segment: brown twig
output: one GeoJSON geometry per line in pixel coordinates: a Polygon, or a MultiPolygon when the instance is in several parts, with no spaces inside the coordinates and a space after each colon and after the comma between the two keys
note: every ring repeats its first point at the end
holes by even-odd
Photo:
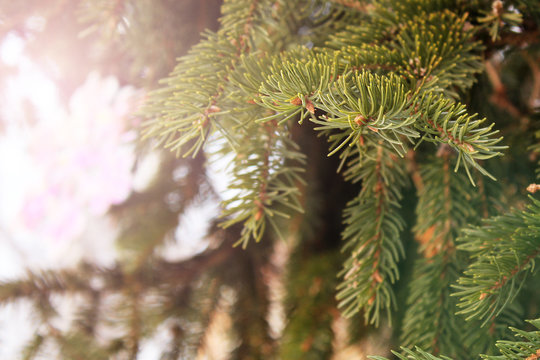
{"type": "Polygon", "coordinates": [[[333,0],[331,1],[342,6],[357,10],[361,12],[364,12],[370,8],[369,4],[362,3],[361,1],[349,0],[333,0]]]}
{"type": "Polygon", "coordinates": [[[538,64],[538,59],[534,59],[530,54],[523,50],[522,55],[525,59],[529,65],[532,73],[533,80],[533,84],[531,92],[528,103],[530,113],[533,112],[534,108],[540,105],[540,67],[538,64]]]}
{"type": "Polygon", "coordinates": [[[513,104],[509,101],[506,93],[506,89],[500,78],[499,74],[492,61],[493,60],[485,60],[485,67],[488,78],[492,85],[494,91],[488,100],[496,106],[507,112],[518,120],[524,117],[524,114],[513,104]]]}

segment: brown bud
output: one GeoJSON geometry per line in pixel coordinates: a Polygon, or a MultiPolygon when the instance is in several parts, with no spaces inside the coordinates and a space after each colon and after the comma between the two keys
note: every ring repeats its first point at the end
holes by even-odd
{"type": "Polygon", "coordinates": [[[375,282],[380,283],[384,280],[383,279],[378,270],[377,270],[373,273],[372,277],[375,282]]]}
{"type": "Polygon", "coordinates": [[[372,130],[372,131],[377,133],[378,131],[378,129],[371,126],[367,126],[368,128],[368,129],[372,130]]]}
{"type": "Polygon", "coordinates": [[[221,111],[221,110],[218,106],[212,105],[206,110],[207,115],[208,114],[213,113],[221,111]]]}
{"type": "Polygon", "coordinates": [[[499,17],[502,15],[503,9],[503,3],[501,0],[497,0],[492,3],[492,11],[495,16],[499,17]]]}
{"type": "Polygon", "coordinates": [[[308,352],[311,348],[313,344],[314,340],[313,336],[311,335],[304,340],[300,346],[302,352],[308,352]]]}
{"type": "Polygon", "coordinates": [[[364,116],[359,114],[355,117],[354,122],[359,126],[365,125],[366,121],[367,122],[365,117],[364,116]]]}
{"type": "Polygon", "coordinates": [[[302,100],[298,97],[296,97],[289,102],[292,104],[298,106],[302,105],[302,100]]]}
{"type": "Polygon", "coordinates": [[[474,152],[474,148],[471,144],[467,143],[463,143],[463,147],[464,147],[470,152],[474,152]]]}
{"type": "Polygon", "coordinates": [[[313,103],[308,99],[306,99],[306,109],[312,114],[316,113],[315,112],[315,109],[313,103]]]}
{"type": "Polygon", "coordinates": [[[531,193],[534,193],[538,191],[539,189],[540,191],[540,184],[536,184],[534,183],[532,184],[531,184],[527,187],[527,191],[531,193]]]}

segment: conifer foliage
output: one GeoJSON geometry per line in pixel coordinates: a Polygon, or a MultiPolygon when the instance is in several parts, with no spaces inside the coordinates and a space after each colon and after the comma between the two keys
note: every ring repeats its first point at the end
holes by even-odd
{"type": "MultiPolygon", "coordinates": [[[[355,344],[390,327],[391,337],[372,359],[384,359],[390,348],[403,348],[394,355],[401,359],[540,359],[540,336],[538,319],[540,297],[536,262],[540,257],[540,202],[537,198],[539,104],[540,100],[540,3],[532,0],[224,0],[213,28],[209,8],[218,9],[213,1],[174,1],[122,0],[112,9],[106,1],[77,1],[74,11],[92,44],[122,45],[118,62],[129,64],[129,70],[113,67],[126,81],[151,90],[141,115],[140,149],[151,144],[159,149],[162,158],[159,172],[151,186],[111,210],[122,226],[118,239],[121,255],[116,266],[109,269],[86,263],[73,270],[31,273],[23,280],[0,282],[0,304],[29,298],[45,326],[24,350],[24,359],[36,358],[45,342],[55,343],[64,358],[136,358],[145,339],[153,337],[163,325],[171,327],[170,347],[163,350],[163,360],[203,356],[216,317],[228,313],[231,349],[225,358],[252,359],[292,358],[323,359],[340,353],[339,343],[355,344]],[[213,190],[206,168],[227,158],[228,189],[221,202],[221,212],[206,235],[211,246],[201,253],[181,262],[166,260],[167,241],[185,211],[203,198],[222,197],[213,190]],[[56,329],[53,295],[70,296],[77,294],[86,299],[68,332],[56,329]],[[201,40],[187,51],[176,23],[201,30],[201,40]],[[98,326],[112,315],[119,330],[116,338],[101,339],[98,326]],[[284,326],[275,331],[270,309],[278,303],[284,308],[284,326]],[[271,277],[279,278],[287,294],[276,301],[271,277]],[[284,241],[289,252],[272,261],[284,241]],[[174,206],[163,199],[173,192],[179,196],[174,206]],[[177,169],[188,169],[180,181],[177,169]],[[169,63],[180,55],[173,70],[169,63]]],[[[14,24],[12,30],[24,23],[23,11],[12,5],[14,24]]],[[[57,13],[40,12],[47,18],[57,13]]]]}

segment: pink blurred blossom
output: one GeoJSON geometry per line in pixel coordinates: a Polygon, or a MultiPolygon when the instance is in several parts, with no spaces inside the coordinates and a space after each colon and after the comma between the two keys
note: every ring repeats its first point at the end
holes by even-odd
{"type": "Polygon", "coordinates": [[[136,109],[141,97],[140,92],[130,87],[120,87],[118,81],[113,77],[103,78],[96,73],[91,73],[83,85],[72,95],[65,116],[42,120],[29,129],[28,152],[38,174],[26,196],[20,212],[22,222],[28,229],[58,241],[64,241],[79,236],[84,229],[87,217],[103,215],[111,205],[121,203],[131,193],[133,177],[134,151],[132,125],[129,117],[136,109]]]}

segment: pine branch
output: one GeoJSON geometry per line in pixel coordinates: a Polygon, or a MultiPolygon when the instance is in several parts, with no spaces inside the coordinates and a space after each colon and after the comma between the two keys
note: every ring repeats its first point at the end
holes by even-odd
{"type": "Polygon", "coordinates": [[[503,138],[493,138],[497,131],[492,130],[493,125],[486,127],[482,125],[485,119],[478,120],[475,115],[467,115],[465,106],[443,96],[430,92],[425,92],[416,99],[398,77],[393,74],[386,76],[374,75],[364,70],[345,73],[341,75],[338,65],[339,55],[333,57],[318,55],[299,60],[287,62],[279,69],[275,69],[261,86],[258,102],[277,113],[267,119],[281,116],[287,120],[300,112],[300,120],[311,115],[312,121],[321,125],[317,130],[354,130],[334,135],[336,141],[330,154],[334,153],[347,144],[359,141],[364,127],[374,132],[392,145],[398,153],[404,154],[404,145],[401,138],[405,137],[411,141],[419,136],[418,129],[424,133],[422,140],[447,144],[454,148],[459,154],[456,170],[462,163],[473,182],[469,166],[476,168],[483,174],[491,176],[477,161],[501,155],[499,151],[506,147],[497,145],[503,138]],[[327,113],[321,118],[313,117],[317,108],[327,113]]]}
{"type": "Polygon", "coordinates": [[[482,47],[478,41],[473,41],[474,29],[467,21],[467,14],[461,16],[449,10],[445,9],[444,11],[430,13],[425,16],[419,14],[414,16],[412,21],[408,22],[402,27],[397,35],[397,43],[394,48],[401,56],[401,63],[402,73],[409,78],[411,82],[418,92],[423,91],[441,91],[446,97],[454,99],[460,98],[456,90],[463,91],[469,89],[475,81],[475,76],[483,69],[480,54],[482,47]]]}
{"type": "MultiPolygon", "coordinates": [[[[514,328],[510,329],[516,333],[519,338],[523,338],[527,341],[505,341],[501,340],[497,341],[497,346],[501,354],[496,356],[486,355],[480,355],[482,359],[495,360],[502,360],[506,359],[511,360],[535,360],[540,358],[540,331],[530,331],[528,332],[514,328]]],[[[403,353],[392,351],[392,353],[402,360],[452,360],[445,356],[437,357],[417,347],[413,350],[402,347],[403,353]]],[[[527,321],[540,330],[540,319],[529,320],[527,321]]],[[[371,356],[368,358],[375,360],[387,360],[386,358],[377,356],[371,356]]]]}
{"type": "Polygon", "coordinates": [[[298,187],[303,181],[299,174],[304,170],[299,166],[303,164],[304,156],[297,151],[297,147],[288,137],[284,129],[279,129],[275,120],[261,124],[256,124],[255,135],[246,138],[238,148],[233,164],[234,179],[228,188],[236,190],[236,195],[223,202],[224,210],[221,216],[226,218],[221,225],[226,228],[237,223],[243,223],[243,228],[240,239],[234,244],[245,248],[251,238],[258,242],[263,238],[267,222],[273,227],[277,234],[281,236],[275,217],[276,215],[288,219],[290,211],[303,211],[298,199],[299,192],[298,187]]]}
{"type": "Polygon", "coordinates": [[[221,110],[216,104],[223,94],[227,74],[230,69],[235,67],[238,55],[238,48],[228,40],[220,37],[216,34],[207,33],[205,40],[197,45],[185,56],[181,60],[171,75],[166,81],[167,87],[153,93],[151,101],[145,110],[149,117],[157,117],[153,120],[147,121],[145,133],[147,137],[157,137],[164,146],[184,156],[196,155],[216,126],[217,117],[221,110]],[[185,146],[190,146],[186,151],[185,146]]]}
{"type": "Polygon", "coordinates": [[[54,337],[56,342],[59,346],[63,359],[84,360],[101,360],[108,357],[105,349],[98,345],[95,338],[83,335],[79,333],[69,333],[62,337],[59,332],[54,337]]]}
{"type": "MultiPolygon", "coordinates": [[[[420,348],[416,346],[415,350],[411,350],[407,348],[402,347],[402,353],[400,353],[393,351],[392,352],[398,359],[403,360],[452,360],[451,358],[444,356],[435,356],[429,353],[424,351],[420,348]]],[[[368,358],[375,360],[389,360],[385,358],[378,356],[371,356],[368,358]]]]}
{"type": "Polygon", "coordinates": [[[540,256],[540,223],[538,219],[540,212],[540,202],[533,198],[531,203],[525,211],[513,210],[504,215],[491,218],[483,222],[483,226],[464,230],[464,235],[460,240],[459,248],[470,253],[474,261],[467,269],[455,287],[457,291],[454,295],[460,298],[460,314],[467,315],[467,319],[480,319],[485,321],[493,316],[497,316],[504,307],[513,300],[520,290],[526,280],[528,272],[534,271],[535,260],[540,256]]]}
{"type": "Polygon", "coordinates": [[[92,273],[91,269],[83,264],[77,270],[43,271],[35,273],[29,272],[26,279],[0,283],[0,303],[6,303],[16,301],[22,298],[35,298],[46,297],[50,294],[57,293],[90,292],[91,288],[89,284],[89,278],[92,273]]]}
{"type": "Polygon", "coordinates": [[[218,118],[222,111],[219,105],[228,82],[228,74],[238,66],[239,56],[257,47],[254,39],[264,35],[263,25],[265,19],[262,15],[267,1],[245,0],[243,1],[228,1],[223,5],[222,27],[218,33],[206,33],[206,39],[194,47],[187,55],[182,58],[169,78],[165,81],[166,87],[154,93],[150,102],[145,111],[149,117],[158,117],[146,123],[146,136],[159,137],[166,147],[184,156],[195,155],[199,152],[209,135],[218,128],[226,138],[228,134],[218,118]]]}
{"type": "Polygon", "coordinates": [[[333,36],[329,43],[330,47],[343,53],[342,62],[354,69],[368,68],[385,72],[391,71],[401,75],[417,91],[434,91],[444,93],[447,97],[455,99],[459,97],[456,89],[465,90],[471,87],[474,82],[474,76],[482,70],[482,63],[479,55],[482,48],[479,42],[473,41],[474,29],[467,21],[467,16],[455,13],[434,2],[410,5],[416,10],[410,14],[411,8],[401,2],[392,2],[391,8],[387,3],[375,3],[368,19],[359,25],[348,26],[346,30],[333,36]]]}
{"type": "Polygon", "coordinates": [[[75,324],[75,328],[79,331],[88,336],[95,336],[96,326],[99,321],[101,313],[100,309],[101,301],[101,296],[100,292],[96,290],[89,291],[89,293],[85,303],[81,305],[74,320],[75,324]]]}
{"type": "Polygon", "coordinates": [[[45,340],[46,340],[44,336],[41,335],[36,333],[28,343],[26,344],[21,353],[21,358],[24,360],[30,360],[35,359],[38,355],[41,348],[44,344],[45,340]]]}
{"type": "Polygon", "coordinates": [[[470,181],[475,184],[468,166],[475,168],[483,175],[493,178],[477,161],[483,160],[502,155],[499,151],[507,147],[497,145],[503,138],[493,138],[499,132],[493,129],[493,124],[487,127],[482,126],[486,119],[476,119],[476,115],[469,115],[464,105],[434,94],[430,93],[427,95],[423,95],[415,106],[422,115],[416,126],[424,132],[422,139],[432,142],[446,144],[453,148],[458,154],[457,162],[455,166],[456,171],[462,165],[464,166],[470,181]]]}
{"type": "MultiPolygon", "coordinates": [[[[533,360],[540,359],[540,331],[537,330],[528,332],[514,328],[510,329],[515,332],[516,336],[525,340],[526,341],[497,341],[496,345],[502,355],[496,356],[490,356],[482,355],[482,359],[495,360],[501,360],[505,359],[514,360],[533,360]]],[[[540,319],[528,320],[535,328],[540,329],[540,319]]]]}
{"type": "MultiPolygon", "coordinates": [[[[248,99],[229,97],[229,92],[236,92],[235,84],[230,85],[230,74],[236,72],[241,65],[240,59],[243,55],[262,50],[270,51],[279,50],[276,46],[282,45],[283,37],[289,34],[281,25],[290,15],[288,8],[291,4],[284,5],[281,1],[261,0],[250,0],[232,1],[225,1],[222,10],[224,15],[219,19],[222,25],[217,34],[207,32],[203,41],[197,45],[185,56],[180,61],[162,89],[154,92],[145,110],[147,117],[155,119],[146,121],[145,137],[159,138],[164,146],[184,156],[195,155],[199,152],[207,140],[216,130],[233,145],[238,145],[231,128],[245,124],[254,119],[241,120],[236,117],[244,112],[236,107],[243,107],[248,99]]],[[[309,14],[307,6],[301,17],[307,18],[309,14]]]]}
{"type": "Polygon", "coordinates": [[[343,315],[348,318],[364,308],[366,322],[378,325],[380,320],[380,312],[385,309],[389,318],[391,309],[396,306],[395,299],[391,286],[399,277],[397,263],[404,254],[403,246],[400,240],[400,233],[404,226],[404,222],[398,212],[402,186],[408,184],[403,162],[397,161],[395,154],[380,142],[366,144],[367,149],[353,161],[346,173],[356,181],[362,181],[362,189],[359,195],[348,204],[344,212],[346,227],[342,235],[346,243],[342,250],[350,254],[340,275],[344,278],[338,289],[337,299],[340,300],[339,307],[344,308],[343,315]]]}
{"type": "Polygon", "coordinates": [[[341,141],[333,141],[330,154],[335,153],[345,145],[357,143],[364,132],[372,132],[377,136],[379,136],[393,147],[397,153],[403,156],[406,151],[402,138],[412,139],[420,135],[411,127],[419,116],[412,113],[407,90],[398,77],[392,74],[385,76],[374,75],[365,71],[346,74],[340,77],[333,86],[329,88],[329,93],[319,95],[314,101],[314,105],[327,113],[321,120],[315,119],[311,120],[320,126],[315,130],[345,130],[346,137],[341,141]]]}
{"type": "Polygon", "coordinates": [[[350,72],[346,69],[339,70],[339,55],[307,54],[304,58],[288,61],[273,70],[259,89],[259,97],[255,101],[277,113],[263,120],[274,118],[279,116],[286,120],[300,112],[300,122],[309,115],[314,123],[321,125],[317,130],[344,130],[344,138],[333,146],[330,154],[335,153],[345,145],[358,141],[365,127],[390,143],[400,153],[404,152],[401,136],[411,139],[419,135],[411,126],[419,116],[412,113],[411,107],[412,103],[406,88],[396,75],[382,76],[374,75],[366,71],[358,71],[350,72]],[[321,118],[315,118],[315,109],[319,109],[327,113],[321,118]],[[339,73],[345,71],[344,75],[339,73]]]}
{"type": "Polygon", "coordinates": [[[462,260],[456,255],[455,240],[459,228],[477,216],[473,198],[471,198],[471,186],[462,174],[451,173],[451,159],[449,149],[444,146],[439,150],[442,158],[434,159],[423,167],[422,174],[424,189],[419,194],[419,200],[416,211],[417,215],[416,234],[423,257],[417,260],[414,266],[413,277],[409,287],[410,291],[407,303],[409,307],[405,315],[401,337],[402,344],[407,347],[417,346],[437,354],[441,353],[457,356],[465,356],[469,350],[464,347],[467,338],[464,333],[465,323],[460,317],[455,315],[455,300],[450,297],[450,285],[458,278],[462,260]]]}
{"type": "Polygon", "coordinates": [[[332,323],[339,314],[335,307],[334,294],[336,283],[336,278],[332,277],[331,281],[324,281],[325,273],[335,273],[338,269],[340,260],[337,252],[328,253],[323,255],[310,252],[310,257],[300,251],[293,256],[289,269],[289,275],[287,282],[285,305],[288,321],[284,330],[279,351],[279,357],[283,359],[328,359],[332,354],[332,342],[333,338],[332,323]]]}

